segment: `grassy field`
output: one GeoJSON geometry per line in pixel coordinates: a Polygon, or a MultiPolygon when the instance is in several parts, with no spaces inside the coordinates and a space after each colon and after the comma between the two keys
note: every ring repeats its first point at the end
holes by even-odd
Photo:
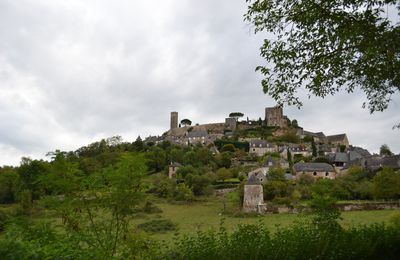
{"type": "MultiPolygon", "coordinates": [[[[271,214],[263,216],[249,217],[235,217],[230,214],[226,215],[222,214],[224,209],[223,198],[211,198],[206,200],[189,204],[173,204],[160,200],[153,201],[158,207],[162,209],[163,213],[145,215],[141,218],[138,218],[133,221],[133,225],[135,225],[155,219],[169,219],[178,225],[178,234],[189,234],[201,230],[218,229],[222,220],[228,231],[234,229],[241,224],[254,224],[261,222],[273,232],[280,226],[282,227],[287,226],[302,218],[307,218],[307,215],[299,214],[271,214]]],[[[399,210],[382,210],[378,211],[363,211],[343,212],[341,216],[342,217],[341,224],[345,227],[382,222],[388,222],[392,215],[400,212],[399,210]]],[[[164,233],[151,235],[156,239],[170,241],[176,232],[171,231],[164,233]]],[[[232,210],[232,205],[228,202],[226,206],[227,210],[232,210]]]]}
{"type": "MultiPolygon", "coordinates": [[[[133,219],[131,228],[135,228],[138,225],[153,220],[162,219],[166,219],[170,220],[177,225],[177,231],[173,231],[151,234],[150,236],[157,240],[164,240],[168,242],[172,242],[175,235],[179,235],[192,234],[200,230],[218,229],[222,220],[225,228],[229,231],[233,231],[239,224],[255,224],[262,222],[272,233],[279,227],[284,227],[302,219],[310,217],[304,214],[270,214],[262,216],[244,217],[235,216],[234,212],[239,212],[235,202],[231,200],[218,197],[212,197],[204,198],[190,204],[174,204],[160,198],[150,197],[151,202],[163,211],[161,213],[151,214],[141,214],[137,217],[133,219]],[[229,214],[223,214],[224,207],[229,214]]],[[[387,223],[394,214],[399,214],[400,210],[377,210],[375,211],[362,211],[342,212],[341,217],[341,224],[345,227],[383,222],[387,223]]],[[[57,224],[61,224],[60,219],[55,218],[49,211],[43,214],[31,216],[37,220],[47,220],[52,221],[57,224]]],[[[5,212],[14,210],[18,205],[0,205],[0,210],[5,212]]]]}

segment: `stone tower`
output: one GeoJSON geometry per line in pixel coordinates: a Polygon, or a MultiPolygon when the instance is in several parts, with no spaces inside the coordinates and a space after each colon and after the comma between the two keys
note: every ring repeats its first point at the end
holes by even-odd
{"type": "Polygon", "coordinates": [[[173,129],[178,128],[178,112],[171,112],[170,125],[170,129],[173,129]]]}
{"type": "Polygon", "coordinates": [[[266,209],[266,204],[264,203],[263,194],[263,188],[261,184],[257,178],[253,175],[252,175],[244,187],[243,212],[248,213],[252,212],[259,213],[264,213],[266,209]]]}
{"type": "Polygon", "coordinates": [[[265,119],[268,127],[269,126],[274,126],[283,127],[287,127],[287,120],[283,114],[283,110],[282,107],[277,106],[275,107],[269,107],[265,108],[265,119]]]}

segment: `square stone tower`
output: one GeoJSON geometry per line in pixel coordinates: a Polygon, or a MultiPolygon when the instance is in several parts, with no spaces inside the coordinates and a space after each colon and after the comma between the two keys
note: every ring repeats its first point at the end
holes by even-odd
{"type": "Polygon", "coordinates": [[[267,125],[267,126],[271,126],[286,127],[288,126],[287,121],[287,120],[283,114],[283,110],[282,107],[278,106],[274,107],[269,107],[265,108],[265,118],[267,125]]]}
{"type": "Polygon", "coordinates": [[[170,125],[170,129],[173,129],[178,128],[178,112],[171,112],[170,125]]]}

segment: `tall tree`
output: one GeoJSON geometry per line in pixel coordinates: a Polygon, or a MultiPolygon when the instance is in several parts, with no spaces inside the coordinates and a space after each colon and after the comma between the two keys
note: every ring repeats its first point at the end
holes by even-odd
{"type": "Polygon", "coordinates": [[[383,144],[380,148],[380,155],[384,155],[388,156],[393,155],[393,154],[390,149],[388,145],[387,144],[383,144]]]}
{"type": "MultiPolygon", "coordinates": [[[[363,107],[368,106],[370,112],[381,111],[387,108],[392,96],[400,91],[400,30],[399,23],[391,22],[386,11],[400,7],[399,0],[352,0],[346,1],[332,0],[328,1],[288,0],[245,0],[250,5],[244,19],[255,25],[255,33],[264,32],[275,34],[276,38],[268,34],[261,49],[261,56],[266,59],[268,65],[256,67],[265,77],[262,81],[263,91],[274,98],[279,104],[302,105],[297,95],[298,90],[304,87],[313,95],[323,97],[334,94],[342,89],[352,93],[358,87],[365,93],[368,101],[363,107]]],[[[399,13],[394,20],[399,18],[399,13]]]]}
{"type": "Polygon", "coordinates": [[[229,115],[229,117],[232,117],[236,119],[237,122],[239,118],[244,116],[244,114],[240,112],[231,112],[229,115]]]}
{"type": "Polygon", "coordinates": [[[182,119],[181,122],[182,125],[186,126],[190,126],[192,123],[192,121],[188,119],[182,119]]]}

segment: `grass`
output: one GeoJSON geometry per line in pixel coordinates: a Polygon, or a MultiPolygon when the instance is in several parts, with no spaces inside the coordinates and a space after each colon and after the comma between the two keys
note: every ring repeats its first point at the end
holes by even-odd
{"type": "MultiPolygon", "coordinates": [[[[202,201],[189,204],[173,204],[160,200],[154,202],[163,212],[157,215],[147,215],[142,219],[137,219],[133,220],[133,225],[141,224],[150,220],[159,218],[168,219],[177,225],[178,234],[190,234],[200,230],[218,229],[222,220],[228,231],[233,231],[239,224],[255,224],[261,221],[267,227],[273,232],[279,227],[286,227],[302,217],[307,219],[308,215],[286,214],[271,214],[263,216],[247,217],[235,217],[231,215],[223,215],[224,205],[224,198],[209,198],[202,201]]],[[[391,216],[400,210],[379,210],[377,211],[363,211],[343,212],[341,223],[344,227],[349,227],[353,225],[361,225],[382,222],[388,222],[391,216]]],[[[158,240],[172,241],[176,232],[168,232],[161,234],[152,234],[151,236],[158,240]]],[[[225,201],[227,210],[232,210],[233,203],[225,201]]]]}
{"type": "MultiPolygon", "coordinates": [[[[283,227],[291,225],[297,220],[308,217],[307,215],[299,214],[270,214],[262,216],[244,217],[235,217],[232,213],[240,211],[234,198],[228,199],[221,197],[204,197],[190,204],[177,204],[171,203],[166,200],[150,196],[149,199],[154,205],[162,210],[162,212],[151,214],[141,214],[132,220],[131,228],[135,228],[139,225],[150,221],[163,219],[172,221],[177,227],[176,231],[168,231],[161,233],[151,233],[148,235],[157,240],[163,240],[167,242],[173,242],[176,233],[183,235],[191,234],[201,230],[218,229],[222,220],[224,222],[224,226],[228,231],[232,231],[237,228],[239,224],[255,224],[262,222],[272,232],[276,231],[278,227],[283,227]],[[225,211],[231,214],[223,214],[225,204],[225,211]]],[[[383,222],[387,223],[393,215],[400,213],[400,210],[377,210],[375,211],[360,211],[342,212],[340,223],[346,228],[352,226],[383,222]]],[[[55,217],[49,211],[44,211],[41,215],[31,216],[36,220],[50,220],[57,224],[61,224],[61,220],[55,217]]],[[[8,212],[13,210],[17,205],[0,205],[0,210],[8,212]]]]}

